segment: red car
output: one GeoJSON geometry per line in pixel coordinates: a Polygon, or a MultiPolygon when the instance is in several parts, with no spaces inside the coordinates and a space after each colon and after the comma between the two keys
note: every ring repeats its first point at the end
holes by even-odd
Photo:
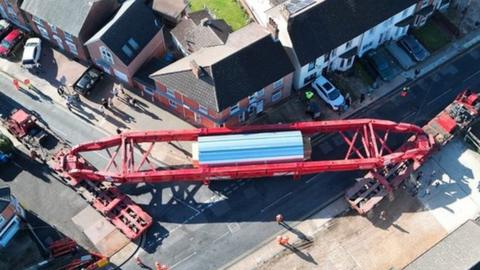
{"type": "Polygon", "coordinates": [[[18,29],[14,29],[1,41],[0,46],[0,56],[5,57],[9,56],[18,43],[19,44],[23,38],[24,34],[18,29]]]}

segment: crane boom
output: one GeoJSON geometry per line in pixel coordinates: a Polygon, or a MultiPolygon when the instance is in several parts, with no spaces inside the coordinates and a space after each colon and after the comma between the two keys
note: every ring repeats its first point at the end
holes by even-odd
{"type": "Polygon", "coordinates": [[[429,152],[433,145],[433,141],[420,127],[411,124],[372,119],[353,119],[345,120],[291,123],[287,124],[255,125],[232,129],[227,127],[215,128],[204,128],[185,130],[153,131],[141,131],[127,132],[99,140],[85,143],[63,151],[56,155],[56,170],[62,173],[64,177],[75,179],[86,179],[96,181],[108,181],[124,183],[132,183],[145,182],[155,183],[173,181],[203,181],[266,177],[286,175],[293,175],[295,179],[302,175],[324,172],[374,169],[391,164],[422,157],[429,152]],[[345,144],[346,150],[337,149],[336,154],[342,154],[342,158],[334,160],[312,160],[289,162],[270,161],[246,164],[206,165],[193,165],[176,169],[158,168],[153,164],[152,151],[155,143],[177,141],[196,141],[202,136],[211,136],[268,132],[280,132],[282,131],[300,131],[302,135],[308,137],[320,134],[339,134],[345,144]],[[88,163],[82,156],[86,153],[106,150],[109,157],[108,164],[102,169],[98,169],[88,163]],[[406,146],[399,150],[393,151],[388,138],[396,134],[402,134],[410,138],[406,146]]]}

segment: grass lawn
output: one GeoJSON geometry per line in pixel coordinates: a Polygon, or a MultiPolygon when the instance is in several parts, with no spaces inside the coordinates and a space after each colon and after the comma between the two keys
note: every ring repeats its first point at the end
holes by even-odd
{"type": "Polygon", "coordinates": [[[191,0],[190,5],[191,11],[197,11],[205,8],[206,7],[219,19],[225,19],[226,23],[230,25],[234,31],[248,24],[249,18],[248,16],[239,3],[235,0],[191,0]]]}
{"type": "Polygon", "coordinates": [[[452,36],[430,19],[423,27],[412,30],[413,34],[430,52],[434,52],[440,49],[452,41],[452,36]]]}

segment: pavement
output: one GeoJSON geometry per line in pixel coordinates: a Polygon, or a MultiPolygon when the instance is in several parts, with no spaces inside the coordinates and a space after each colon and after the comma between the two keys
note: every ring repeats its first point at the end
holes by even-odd
{"type": "Polygon", "coordinates": [[[228,268],[232,270],[244,269],[401,269],[467,221],[476,218],[480,215],[480,154],[468,149],[461,138],[457,138],[445,147],[422,166],[420,170],[424,173],[418,193],[412,193],[407,189],[396,191],[394,201],[384,200],[367,218],[353,213],[341,198],[303,222],[294,227],[285,226],[281,234],[290,238],[291,247],[282,246],[273,240],[228,268]]]}
{"type": "MultiPolygon", "coordinates": [[[[156,260],[166,264],[175,269],[213,269],[225,267],[233,260],[258,248],[261,244],[269,241],[281,230],[272,218],[279,212],[284,214],[288,223],[293,226],[332,202],[360,176],[362,172],[344,172],[340,173],[326,173],[304,177],[297,181],[291,181],[291,177],[279,177],[272,179],[225,181],[214,182],[207,186],[195,183],[181,183],[124,185],[120,188],[154,217],[154,224],[140,244],[141,249],[136,252],[136,245],[130,245],[118,257],[116,263],[126,269],[138,269],[132,259],[123,264],[135,252],[151,267],[156,260]]],[[[353,117],[373,117],[422,124],[448,104],[458,92],[466,87],[480,88],[480,68],[477,64],[480,58],[480,48],[476,47],[419,79],[412,86],[412,93],[407,98],[399,99],[398,94],[386,92],[381,102],[368,101],[356,108],[357,112],[353,117]]],[[[15,65],[2,60],[0,67],[3,71],[31,79],[37,91],[18,91],[13,88],[11,76],[4,74],[0,76],[0,107],[3,114],[15,107],[23,106],[36,112],[54,131],[74,144],[97,139],[113,133],[115,125],[93,113],[99,104],[82,103],[86,112],[69,112],[50,83],[44,79],[38,80],[24,71],[15,69],[15,65]]],[[[16,189],[19,199],[30,207],[32,211],[53,224],[67,235],[82,238],[82,233],[70,219],[86,207],[86,203],[72,191],[58,183],[48,172],[29,163],[22,163],[12,172],[7,172],[1,177],[16,189]],[[34,173],[24,172],[21,168],[28,168],[34,173]]],[[[338,157],[339,150],[344,146],[337,135],[314,140],[314,159],[329,159],[338,157]]],[[[181,126],[175,119],[167,121],[169,114],[158,116],[165,121],[152,120],[145,113],[137,112],[133,123],[140,127],[166,124],[158,128],[177,127],[181,126]]],[[[102,154],[88,157],[94,164],[104,162],[106,156],[102,154]]],[[[147,107],[153,109],[155,105],[138,97],[147,107]]],[[[109,95],[108,89],[99,90],[99,95],[109,95]]],[[[394,145],[399,145],[402,140],[398,137],[394,145]]],[[[475,41],[469,41],[472,46],[475,41]]]]}

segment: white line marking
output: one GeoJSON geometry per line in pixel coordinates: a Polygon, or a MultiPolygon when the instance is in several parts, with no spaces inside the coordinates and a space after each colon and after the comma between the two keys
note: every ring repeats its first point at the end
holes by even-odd
{"type": "Polygon", "coordinates": [[[192,206],[186,203],[175,196],[172,195],[172,199],[173,198],[178,202],[187,207],[191,209],[198,214],[200,213],[200,211],[192,206]]]}
{"type": "Polygon", "coordinates": [[[310,179],[306,180],[306,182],[307,184],[314,180],[315,178],[316,180],[316,176],[312,177],[310,179]]]}
{"type": "Polygon", "coordinates": [[[230,234],[230,231],[228,231],[226,232],[214,240],[213,243],[217,243],[216,242],[230,234]]]}
{"type": "Polygon", "coordinates": [[[176,263],[169,268],[171,269],[175,268],[175,267],[189,259],[195,255],[196,255],[196,252],[193,252],[193,253],[184,258],[176,263]]]}
{"type": "Polygon", "coordinates": [[[474,73],[462,81],[465,82],[469,80],[474,77],[480,73],[480,70],[478,70],[478,71],[474,73]]]}
{"type": "Polygon", "coordinates": [[[270,208],[271,207],[276,204],[283,199],[291,195],[294,192],[290,192],[286,194],[281,197],[270,204],[266,206],[266,207],[261,210],[262,213],[266,211],[266,209],[270,208]]]}

